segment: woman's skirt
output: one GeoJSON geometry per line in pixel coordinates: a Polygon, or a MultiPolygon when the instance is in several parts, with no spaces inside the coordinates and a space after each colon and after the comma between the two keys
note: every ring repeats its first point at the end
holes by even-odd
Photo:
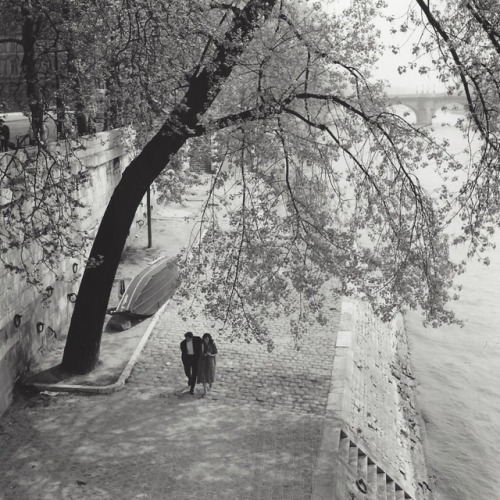
{"type": "Polygon", "coordinates": [[[197,377],[197,383],[213,383],[215,379],[215,375],[216,359],[215,357],[207,356],[202,356],[199,363],[197,377]]]}

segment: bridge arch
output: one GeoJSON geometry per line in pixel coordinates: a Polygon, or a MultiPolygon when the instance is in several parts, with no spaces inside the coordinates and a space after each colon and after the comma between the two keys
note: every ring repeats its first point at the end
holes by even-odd
{"type": "Polygon", "coordinates": [[[403,117],[405,120],[411,124],[416,124],[417,120],[417,110],[408,105],[401,103],[396,103],[390,106],[391,111],[399,116],[403,117]]]}
{"type": "Polygon", "coordinates": [[[458,96],[445,94],[409,94],[403,95],[393,96],[389,98],[390,105],[395,108],[399,106],[403,106],[412,110],[415,115],[415,122],[416,126],[421,127],[427,126],[432,124],[433,117],[444,107],[453,110],[453,114],[461,114],[467,100],[462,96],[458,96]]]}

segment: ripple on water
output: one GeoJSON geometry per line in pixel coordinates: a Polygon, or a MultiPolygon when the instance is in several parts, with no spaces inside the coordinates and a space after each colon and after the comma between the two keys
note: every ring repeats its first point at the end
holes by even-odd
{"type": "Polygon", "coordinates": [[[418,402],[426,421],[428,453],[437,482],[437,500],[482,500],[500,498],[500,476],[498,472],[500,443],[500,347],[497,327],[500,323],[491,312],[492,304],[500,302],[500,291],[496,291],[496,299],[459,302],[460,312],[469,319],[465,328],[446,326],[437,330],[423,328],[418,314],[410,314],[407,320],[408,328],[412,343],[412,359],[418,382],[418,402]]]}

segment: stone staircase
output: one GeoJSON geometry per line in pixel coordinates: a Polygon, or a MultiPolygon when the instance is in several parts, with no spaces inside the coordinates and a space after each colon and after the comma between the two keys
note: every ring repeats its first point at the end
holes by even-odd
{"type": "Polygon", "coordinates": [[[345,499],[388,500],[414,500],[414,496],[410,495],[400,484],[370,458],[367,453],[360,448],[343,430],[340,431],[339,454],[340,462],[347,470],[347,492],[349,496],[345,499]]]}

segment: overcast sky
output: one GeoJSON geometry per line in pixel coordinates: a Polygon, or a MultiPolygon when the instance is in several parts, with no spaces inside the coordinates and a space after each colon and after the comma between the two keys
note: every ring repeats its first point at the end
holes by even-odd
{"type": "MultiPolygon", "coordinates": [[[[437,80],[435,72],[428,75],[419,75],[417,70],[407,70],[406,74],[399,75],[398,70],[399,66],[407,65],[414,58],[411,53],[413,44],[421,32],[412,36],[411,32],[394,34],[390,33],[391,25],[381,19],[379,26],[381,37],[387,48],[383,57],[379,62],[378,67],[375,73],[377,77],[382,78],[390,82],[391,88],[390,93],[400,93],[445,92],[445,87],[437,80]],[[400,52],[396,56],[389,48],[390,44],[401,46],[400,52]]],[[[415,6],[414,0],[386,0],[388,7],[384,10],[387,15],[393,15],[396,19],[393,25],[396,29],[405,20],[410,4],[415,6]]],[[[350,5],[351,0],[323,0],[323,3],[335,9],[350,5]]],[[[426,64],[431,67],[430,58],[426,64]]],[[[426,59],[421,59],[422,63],[426,59]]]]}
{"type": "MultiPolygon", "coordinates": [[[[396,56],[388,47],[379,65],[377,75],[390,81],[392,90],[396,92],[414,93],[431,92],[445,92],[445,87],[436,79],[436,73],[433,72],[428,75],[419,75],[417,70],[407,70],[407,72],[401,75],[398,72],[398,66],[407,65],[414,57],[411,53],[413,45],[421,34],[421,30],[417,33],[399,33],[395,35],[390,33],[390,27],[388,23],[382,22],[379,27],[382,34],[382,39],[387,46],[394,44],[401,46],[400,53],[396,56]]],[[[389,5],[386,11],[396,17],[394,27],[398,27],[406,18],[406,14],[410,4],[416,4],[410,0],[385,0],[389,5]]],[[[431,66],[430,58],[426,57],[419,60],[429,66],[431,66]]]]}

